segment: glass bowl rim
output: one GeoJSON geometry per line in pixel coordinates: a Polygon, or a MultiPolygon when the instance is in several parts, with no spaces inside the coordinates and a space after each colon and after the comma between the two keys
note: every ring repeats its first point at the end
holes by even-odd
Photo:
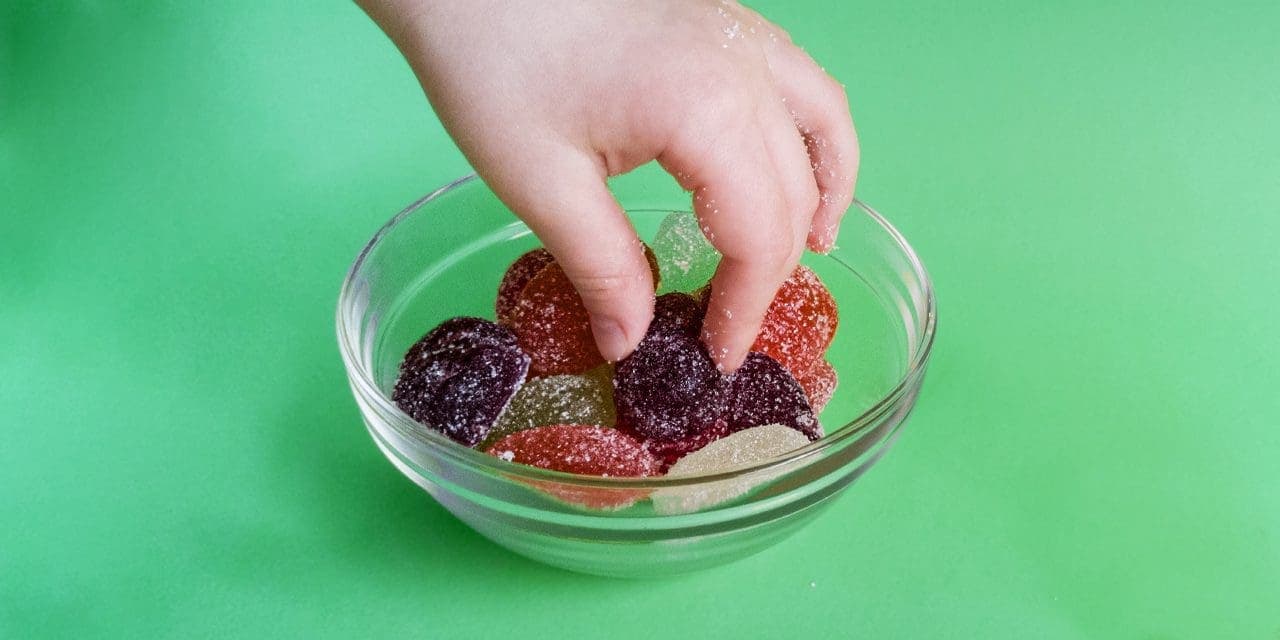
{"type": "MultiPolygon", "coordinates": [[[[922,376],[931,352],[937,324],[936,301],[931,280],[916,252],[896,228],[870,206],[855,198],[852,204],[886,232],[908,260],[913,274],[919,280],[924,298],[924,327],[914,345],[914,355],[897,383],[875,403],[856,417],[818,440],[784,455],[761,463],[718,473],[671,477],[604,477],[567,473],[511,463],[478,450],[462,446],[443,435],[416,422],[396,406],[374,381],[371,370],[362,363],[358,344],[351,339],[346,311],[355,299],[357,278],[370,253],[406,218],[441,196],[480,179],[472,172],[446,184],[411,203],[382,225],[364,246],[344,277],[338,299],[336,324],[340,351],[354,390],[373,403],[400,435],[468,467],[477,467],[505,477],[583,487],[628,490],[674,488],[728,480],[768,473],[774,470],[793,471],[818,458],[823,452],[863,435],[867,427],[900,403],[922,376]]],[[[628,212],[676,210],[656,208],[628,208],[628,212]]],[[[835,256],[826,256],[856,274],[850,266],[835,256]]]]}

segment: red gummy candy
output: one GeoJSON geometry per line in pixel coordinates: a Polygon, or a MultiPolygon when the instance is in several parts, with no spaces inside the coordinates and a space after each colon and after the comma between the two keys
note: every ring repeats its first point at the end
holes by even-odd
{"type": "Polygon", "coordinates": [[[655,306],[655,316],[644,339],[632,354],[618,363],[614,376],[615,398],[619,426],[646,440],[670,442],[688,439],[713,426],[727,412],[730,388],[715,366],[699,337],[702,321],[701,308],[695,300],[684,294],[674,293],[659,297],[655,306]]]}
{"type": "Polygon", "coordinates": [[[525,379],[530,360],[520,349],[510,329],[481,318],[457,317],[443,322],[412,346],[402,361],[391,399],[413,419],[468,447],[474,446],[485,438],[493,424],[525,379]]]}
{"type": "Polygon", "coordinates": [[[565,374],[580,374],[603,363],[604,359],[597,349],[590,327],[588,314],[579,295],[559,265],[551,262],[527,283],[514,310],[511,325],[517,336],[521,347],[531,357],[531,374],[538,376],[565,374]]]}
{"type": "Polygon", "coordinates": [[[642,477],[656,475],[660,470],[660,462],[635,439],[615,429],[583,425],[555,425],[520,431],[504,437],[489,448],[486,453],[509,461],[562,472],[609,477],[642,477]]]}
{"type": "Polygon", "coordinates": [[[834,336],[838,323],[838,313],[836,303],[826,287],[812,270],[801,264],[780,287],[767,312],[752,350],[768,355],[779,362],[796,378],[804,377],[821,358],[834,336]]]}
{"type": "Polygon", "coordinates": [[[752,427],[773,424],[788,426],[802,432],[812,441],[819,439],[822,433],[803,388],[780,363],[762,353],[752,352],[747,357],[743,365],[730,376],[733,398],[728,420],[730,429],[734,432],[752,427]]]}
{"type": "Polygon", "coordinates": [[[544,247],[529,251],[521,256],[509,266],[500,283],[495,304],[496,317],[500,323],[510,324],[517,304],[521,294],[529,281],[548,265],[555,261],[553,257],[544,247]]]}
{"type": "MultiPolygon", "coordinates": [[[[582,373],[604,362],[597,349],[591,329],[589,316],[581,298],[561,267],[551,259],[521,286],[520,279],[540,261],[549,257],[535,257],[536,251],[525,254],[510,267],[500,289],[496,306],[500,320],[505,316],[519,338],[521,346],[532,358],[531,373],[536,376],[582,373]],[[504,312],[508,304],[503,298],[518,288],[519,294],[513,307],[504,312]]],[[[644,248],[655,287],[659,279],[656,259],[646,244],[644,248]]]]}
{"type": "Polygon", "coordinates": [[[825,407],[833,396],[838,383],[838,377],[832,365],[827,360],[821,360],[807,374],[798,380],[808,398],[814,414],[820,413],[825,407]]]}
{"type": "Polygon", "coordinates": [[[711,426],[684,439],[673,441],[664,441],[649,439],[642,441],[645,448],[661,461],[663,473],[678,460],[686,455],[703,447],[713,441],[726,436],[732,432],[725,420],[718,420],[711,426]]]}

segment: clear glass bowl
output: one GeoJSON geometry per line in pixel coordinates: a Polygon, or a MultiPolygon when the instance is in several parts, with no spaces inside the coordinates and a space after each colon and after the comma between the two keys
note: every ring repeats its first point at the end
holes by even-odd
{"type": "MultiPolygon", "coordinates": [[[[652,576],[690,571],[738,559],[775,544],[812,519],[886,452],[913,406],[922,383],[935,330],[935,303],[927,274],[911,247],[883,218],[860,202],[850,209],[831,255],[806,255],[804,261],[822,277],[840,306],[840,325],[828,357],[841,377],[836,395],[820,416],[827,437],[776,460],[730,473],[676,478],[622,479],[581,476],[516,465],[461,446],[413,421],[388,399],[400,359],[411,344],[444,319],[461,314],[492,318],[496,288],[507,264],[539,243],[481,181],[470,175],[425,196],[392,218],[371,240],[351,267],[340,293],[337,316],[338,341],[352,389],[370,434],[389,461],[459,518],[491,540],[527,557],[576,571],[615,576],[652,576]]],[[[688,208],[689,197],[672,182],[641,172],[615,183],[615,190],[642,238],[649,240],[667,212],[688,208]]]]}

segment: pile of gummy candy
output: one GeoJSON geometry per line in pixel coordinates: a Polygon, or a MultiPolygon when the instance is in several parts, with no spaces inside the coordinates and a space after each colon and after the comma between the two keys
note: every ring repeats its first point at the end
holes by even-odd
{"type": "Polygon", "coordinates": [[[409,348],[391,394],[394,402],[413,419],[467,447],[477,448],[508,461],[570,473],[616,477],[700,474],[765,460],[798,448],[823,436],[816,415],[833,396],[837,374],[824,357],[839,322],[835,301],[815,272],[799,265],[777,292],[750,355],[738,370],[726,376],[716,368],[700,338],[709,287],[719,256],[702,234],[693,215],[677,211],[663,221],[647,255],[659,288],[653,321],[636,351],[615,364],[607,363],[596,349],[583,303],[561,267],[544,248],[521,255],[507,270],[496,293],[496,322],[474,317],[455,317],[442,323],[409,348]]]}

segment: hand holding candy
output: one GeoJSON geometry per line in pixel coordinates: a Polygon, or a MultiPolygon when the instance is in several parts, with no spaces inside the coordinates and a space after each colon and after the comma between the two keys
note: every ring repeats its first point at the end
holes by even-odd
{"type": "Polygon", "coordinates": [[[581,298],[595,347],[604,360],[620,361],[642,340],[650,317],[653,288],[633,229],[604,181],[655,159],[693,194],[693,209],[710,242],[722,253],[703,336],[716,363],[729,372],[742,363],[773,295],[795,266],[805,246],[823,252],[832,246],[840,219],[851,202],[858,161],[858,146],[843,87],[830,77],[778,27],[735,2],[715,0],[544,0],[540,2],[383,0],[359,1],[395,42],[416,73],[443,125],[487,184],[543,241],[581,298]]]}

